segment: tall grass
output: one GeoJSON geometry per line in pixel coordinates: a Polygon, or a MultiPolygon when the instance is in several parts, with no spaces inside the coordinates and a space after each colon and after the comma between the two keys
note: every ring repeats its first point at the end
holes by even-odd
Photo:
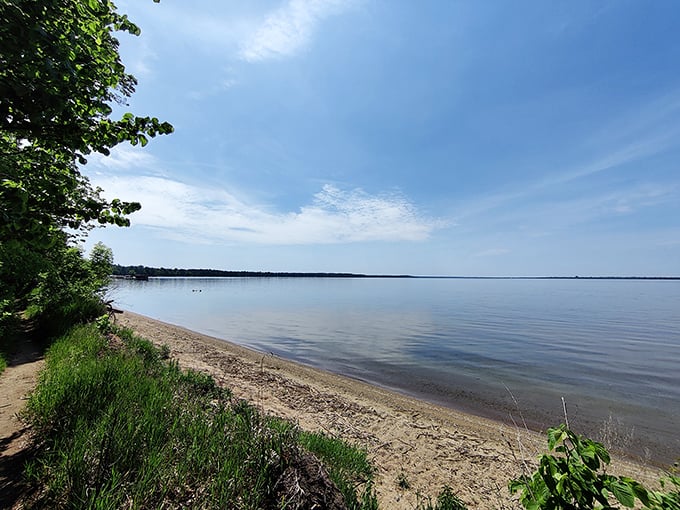
{"type": "Polygon", "coordinates": [[[40,442],[39,456],[26,468],[29,479],[43,488],[35,506],[63,508],[288,508],[291,493],[285,485],[291,471],[299,465],[307,447],[324,459],[349,508],[377,508],[370,484],[372,472],[364,451],[331,441],[336,454],[327,456],[323,438],[302,433],[290,423],[265,416],[244,401],[234,400],[228,390],[219,388],[209,376],[196,372],[180,370],[177,364],[165,359],[168,353],[126,331],[106,337],[93,325],[76,327],[52,345],[46,355],[46,368],[28,405],[28,413],[40,442]],[[364,492],[356,494],[360,484],[364,492]]]}

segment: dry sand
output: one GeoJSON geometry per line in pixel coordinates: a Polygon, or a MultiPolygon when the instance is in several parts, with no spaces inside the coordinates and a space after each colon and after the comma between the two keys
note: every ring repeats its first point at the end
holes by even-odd
{"type": "MultiPolygon", "coordinates": [[[[435,497],[444,485],[451,486],[470,509],[497,509],[520,508],[507,491],[507,481],[518,474],[544,450],[545,436],[527,430],[431,404],[355,380],[255,351],[129,312],[118,315],[117,323],[160,345],[164,343],[181,366],[210,373],[220,384],[231,389],[236,397],[245,399],[265,412],[297,422],[304,430],[322,430],[366,448],[377,469],[376,487],[382,509],[413,509],[424,495],[435,497]],[[408,488],[400,487],[399,479],[407,482],[408,488]]],[[[643,481],[655,478],[654,470],[618,459],[614,469],[643,481]]]]}

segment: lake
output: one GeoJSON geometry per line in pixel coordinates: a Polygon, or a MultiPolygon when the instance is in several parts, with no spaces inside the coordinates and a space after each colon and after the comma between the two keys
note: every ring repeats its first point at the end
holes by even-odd
{"type": "Polygon", "coordinates": [[[677,431],[680,421],[680,281],[636,280],[517,280],[382,278],[152,278],[148,281],[115,280],[108,291],[116,306],[232,342],[409,394],[432,402],[505,421],[525,421],[538,430],[563,422],[563,396],[572,428],[597,438],[607,420],[621,438],[633,435],[628,449],[657,463],[670,463],[680,458],[680,440],[677,431]]]}

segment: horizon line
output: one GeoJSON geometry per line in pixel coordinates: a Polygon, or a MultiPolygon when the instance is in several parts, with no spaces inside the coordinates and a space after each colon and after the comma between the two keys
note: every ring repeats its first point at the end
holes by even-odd
{"type": "MultiPolygon", "coordinates": [[[[575,275],[571,276],[561,275],[521,275],[517,276],[503,275],[482,276],[478,275],[429,275],[407,274],[375,274],[344,272],[307,271],[271,271],[227,270],[203,268],[169,268],[138,265],[134,266],[128,265],[114,264],[114,276],[128,276],[130,270],[138,269],[149,270],[153,272],[202,273],[214,273],[203,275],[176,275],[180,277],[204,277],[208,276],[223,277],[237,276],[242,277],[337,277],[374,278],[408,278],[431,279],[460,279],[533,280],[556,279],[565,280],[569,279],[600,280],[680,280],[680,276],[673,276],[655,275],[651,276],[631,275],[575,275]],[[127,270],[128,273],[122,273],[121,270],[127,270]]],[[[159,275],[149,274],[145,272],[140,274],[146,274],[150,277],[173,277],[173,275],[159,275]]]]}

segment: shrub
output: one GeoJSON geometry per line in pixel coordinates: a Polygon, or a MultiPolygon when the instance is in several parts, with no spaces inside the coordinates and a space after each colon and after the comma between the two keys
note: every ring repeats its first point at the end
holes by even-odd
{"type": "Polygon", "coordinates": [[[548,445],[550,453],[554,451],[557,455],[545,454],[540,457],[538,469],[530,476],[525,475],[513,480],[508,484],[511,493],[521,492],[520,501],[527,510],[585,510],[594,509],[609,510],[619,508],[616,503],[632,509],[637,498],[646,510],[680,510],[680,479],[670,474],[667,480],[662,480],[662,488],[669,484],[676,489],[668,493],[648,490],[640,483],[628,477],[618,477],[607,474],[601,470],[610,463],[610,455],[602,444],[580,436],[568,429],[565,424],[548,430],[548,445]]]}

